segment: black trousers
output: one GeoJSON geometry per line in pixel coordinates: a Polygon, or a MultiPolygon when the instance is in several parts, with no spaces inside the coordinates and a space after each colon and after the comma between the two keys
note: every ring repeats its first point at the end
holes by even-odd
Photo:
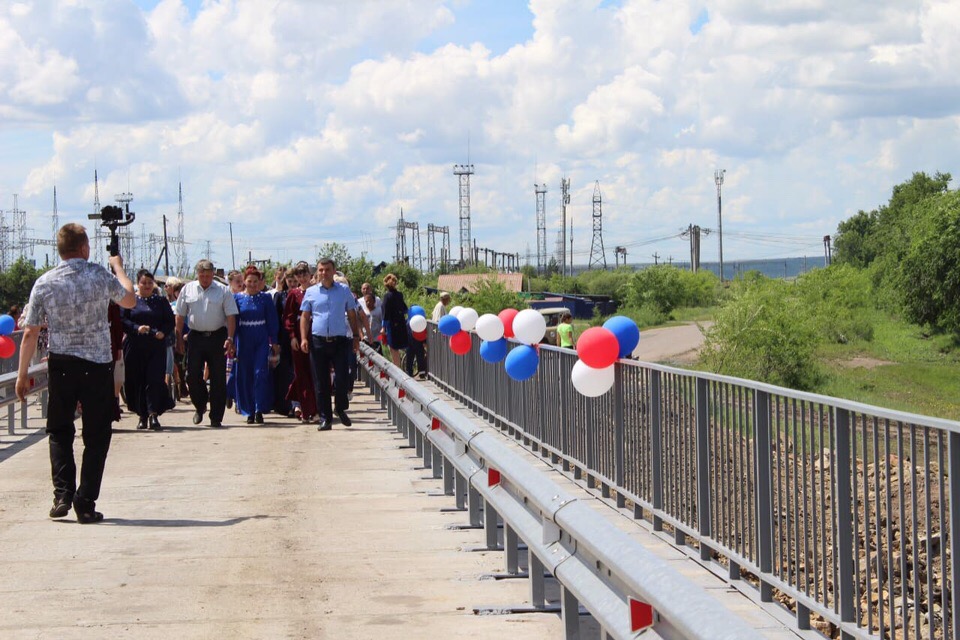
{"type": "Polygon", "coordinates": [[[414,359],[416,362],[417,369],[419,373],[426,373],[428,369],[427,361],[427,357],[425,349],[425,342],[420,342],[411,336],[408,338],[407,351],[407,355],[405,365],[405,370],[408,375],[412,376],[414,373],[414,359]]]}
{"type": "Polygon", "coordinates": [[[91,508],[99,496],[106,459],[112,436],[112,424],[115,400],[113,393],[113,362],[100,364],[71,356],[51,354],[48,359],[49,396],[46,431],[49,435],[49,447],[55,499],[61,498],[82,503],[84,508],[91,508]],[[84,445],[79,487],[77,485],[77,472],[73,449],[75,436],[74,420],[78,402],[82,410],[82,440],[84,445]]]}
{"type": "Polygon", "coordinates": [[[226,358],[224,350],[224,344],[227,338],[227,331],[225,327],[212,332],[189,331],[187,341],[187,379],[191,401],[196,410],[202,413],[206,411],[209,403],[209,418],[211,422],[222,422],[226,404],[226,358]],[[203,379],[204,365],[209,366],[209,393],[203,379]]]}
{"type": "Polygon", "coordinates": [[[332,419],[331,386],[330,372],[332,367],[334,374],[334,388],[335,402],[334,406],[337,412],[346,411],[349,407],[348,395],[350,382],[349,373],[349,361],[352,350],[351,339],[346,337],[337,337],[329,340],[313,335],[311,339],[311,362],[314,368],[314,382],[317,389],[318,403],[318,412],[321,419],[328,420],[332,419]]]}

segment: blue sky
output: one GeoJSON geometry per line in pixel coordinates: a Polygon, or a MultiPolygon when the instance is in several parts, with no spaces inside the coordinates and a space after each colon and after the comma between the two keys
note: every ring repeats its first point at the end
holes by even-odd
{"type": "MultiPolygon", "coordinates": [[[[955,151],[960,145],[960,85],[952,62],[960,57],[960,4],[946,0],[888,0],[881,11],[869,0],[827,5],[635,0],[533,0],[529,2],[444,0],[315,1],[198,0],[23,0],[0,5],[0,209],[9,210],[15,192],[32,228],[48,229],[53,185],[57,185],[61,217],[84,216],[92,207],[94,167],[100,175],[101,200],[130,189],[142,234],[160,233],[162,215],[175,216],[178,180],[183,182],[189,263],[205,251],[208,239],[215,261],[230,256],[228,226],[233,223],[236,254],[286,261],[312,256],[315,247],[334,240],[378,260],[393,258],[396,219],[402,207],[407,221],[450,226],[457,253],[458,187],[451,165],[465,161],[470,139],[472,231],[478,246],[522,254],[536,249],[534,180],[547,183],[547,247],[553,253],[560,219],[560,179],[570,178],[575,260],[588,261],[594,183],[600,181],[608,263],[615,245],[626,245],[631,261],[649,261],[652,254],[686,260],[689,245],[678,234],[690,224],[716,227],[715,169],[724,167],[724,260],[817,254],[840,220],[888,201],[891,187],[917,171],[957,173],[955,151]]],[[[716,260],[714,235],[703,239],[702,260],[716,260]]]]}

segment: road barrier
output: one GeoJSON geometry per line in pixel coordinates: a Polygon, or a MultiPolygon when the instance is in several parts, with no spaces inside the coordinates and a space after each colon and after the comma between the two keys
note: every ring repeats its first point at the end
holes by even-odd
{"type": "Polygon", "coordinates": [[[561,586],[560,610],[566,638],[579,637],[580,604],[595,617],[610,638],[633,638],[650,627],[663,637],[720,640],[756,637],[756,632],[690,581],[681,576],[582,501],[561,489],[556,483],[524,457],[512,451],[499,436],[481,427],[363,344],[360,362],[366,380],[398,429],[437,479],[442,479],[445,493],[454,497],[458,508],[466,510],[471,525],[484,528],[487,548],[504,550],[506,572],[517,576],[521,541],[527,548],[531,608],[545,610],[544,571],[556,578],[561,586]]]}
{"type": "MultiPolygon", "coordinates": [[[[16,352],[9,358],[0,360],[0,409],[5,407],[7,411],[7,431],[9,435],[14,435],[16,431],[18,408],[20,429],[26,430],[29,410],[33,402],[20,402],[16,395],[16,385],[18,364],[23,331],[15,331],[10,336],[16,344],[16,352]]],[[[37,355],[28,370],[30,382],[29,397],[39,393],[37,405],[41,413],[41,417],[46,417],[48,379],[46,362],[39,359],[46,353],[39,350],[45,348],[41,344],[37,355]]]]}
{"type": "Polygon", "coordinates": [[[960,495],[960,423],[881,408],[746,380],[626,360],[617,362],[614,389],[597,399],[583,397],[575,391],[569,377],[578,355],[573,351],[540,344],[538,374],[524,383],[509,379],[502,366],[487,364],[480,358],[478,337],[465,357],[453,354],[433,325],[428,330],[431,377],[448,392],[563,471],[622,508],[632,508],[634,517],[651,520],[654,530],[672,531],[678,546],[698,547],[700,562],[728,573],[731,583],[748,593],[756,583],[761,601],[785,604],[795,613],[798,627],[848,638],[960,638],[960,590],[954,587],[960,561],[960,510],[953,505],[960,495]]]}

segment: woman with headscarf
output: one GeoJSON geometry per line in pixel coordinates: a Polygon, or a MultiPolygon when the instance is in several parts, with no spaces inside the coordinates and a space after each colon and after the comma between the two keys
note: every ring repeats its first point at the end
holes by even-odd
{"type": "Polygon", "coordinates": [[[278,333],[278,321],[272,296],[263,291],[263,274],[251,264],[244,272],[244,290],[234,295],[239,313],[235,337],[236,356],[233,371],[236,404],[240,414],[247,416],[247,424],[264,423],[263,413],[271,411],[273,402],[273,386],[269,358],[279,350],[276,340],[278,333]]]}
{"type": "Polygon", "coordinates": [[[307,262],[298,262],[292,271],[297,280],[298,286],[289,290],[284,308],[283,323],[290,337],[291,356],[294,370],[294,377],[287,392],[287,399],[300,405],[300,418],[302,422],[309,423],[313,421],[318,411],[309,352],[301,350],[300,317],[301,313],[300,309],[306,289],[311,285],[311,269],[307,262]]]}
{"type": "Polygon", "coordinates": [[[124,389],[128,407],[139,416],[138,429],[162,430],[158,417],[171,407],[172,403],[165,380],[167,358],[166,337],[174,332],[175,320],[172,308],[166,298],[158,293],[153,275],[149,270],[141,269],[137,274],[137,300],[134,308],[121,310],[121,319],[126,337],[123,347],[125,370],[124,389]]]}

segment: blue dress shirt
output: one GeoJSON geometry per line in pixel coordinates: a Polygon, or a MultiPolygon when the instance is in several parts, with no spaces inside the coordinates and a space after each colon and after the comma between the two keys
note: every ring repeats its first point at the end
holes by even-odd
{"type": "Polygon", "coordinates": [[[313,285],[306,290],[300,309],[311,313],[312,318],[311,334],[321,337],[348,336],[349,332],[346,316],[347,310],[356,310],[356,301],[349,287],[341,283],[334,282],[330,288],[326,288],[321,284],[313,285]]]}

